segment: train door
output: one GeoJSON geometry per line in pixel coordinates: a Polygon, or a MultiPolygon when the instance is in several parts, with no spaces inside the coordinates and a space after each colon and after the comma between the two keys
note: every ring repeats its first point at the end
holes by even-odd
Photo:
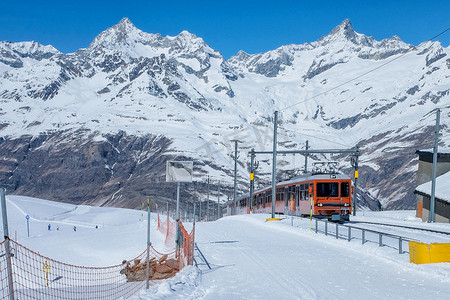
{"type": "Polygon", "coordinates": [[[300,187],[302,187],[298,184],[293,187],[293,191],[294,195],[293,198],[295,202],[296,210],[296,215],[299,216],[300,216],[300,187]]]}
{"type": "Polygon", "coordinates": [[[285,194],[284,190],[285,191],[284,187],[281,187],[276,189],[276,195],[275,208],[275,212],[278,213],[284,213],[285,209],[285,203],[284,202],[285,194]]]}
{"type": "Polygon", "coordinates": [[[288,204],[289,196],[288,187],[286,186],[281,189],[283,189],[283,193],[282,194],[283,198],[280,200],[283,200],[284,204],[284,214],[287,215],[289,211],[289,202],[288,204]]]}
{"type": "Polygon", "coordinates": [[[315,199],[316,199],[314,186],[314,182],[310,182],[308,188],[308,194],[310,198],[309,200],[310,206],[310,214],[313,215],[319,212],[315,212],[315,199]]]}
{"type": "Polygon", "coordinates": [[[299,185],[299,214],[302,216],[306,216],[309,211],[309,202],[308,204],[309,197],[307,189],[308,189],[308,184],[303,184],[299,185]]]}

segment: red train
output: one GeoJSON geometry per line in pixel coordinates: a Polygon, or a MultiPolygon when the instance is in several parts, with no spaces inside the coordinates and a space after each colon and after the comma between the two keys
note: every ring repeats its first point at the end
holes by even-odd
{"type": "MultiPolygon", "coordinates": [[[[351,196],[353,192],[353,188],[351,184],[351,178],[337,171],[337,163],[333,162],[326,162],[322,163],[314,163],[312,172],[284,181],[277,183],[276,188],[275,212],[279,214],[293,214],[299,216],[308,216],[312,213],[313,217],[322,218],[327,218],[333,221],[349,221],[349,217],[352,211],[351,200],[351,196]]],[[[226,203],[227,211],[227,215],[235,214],[256,213],[272,213],[272,187],[268,187],[254,191],[251,204],[249,201],[249,193],[243,195],[237,199],[237,208],[235,212],[234,208],[234,202],[230,201],[226,203]]]]}

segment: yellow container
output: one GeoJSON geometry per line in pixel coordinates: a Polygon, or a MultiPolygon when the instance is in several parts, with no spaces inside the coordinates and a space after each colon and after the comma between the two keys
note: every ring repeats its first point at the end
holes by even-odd
{"type": "Polygon", "coordinates": [[[427,244],[416,242],[409,242],[410,262],[416,264],[431,263],[450,262],[450,243],[437,243],[427,244]]]}
{"type": "Polygon", "coordinates": [[[282,220],[279,218],[269,218],[265,220],[267,221],[265,222],[272,221],[278,221],[282,220]]]}
{"type": "Polygon", "coordinates": [[[433,243],[435,244],[430,244],[430,263],[446,262],[450,262],[450,243],[445,243],[441,244],[433,243]]]}

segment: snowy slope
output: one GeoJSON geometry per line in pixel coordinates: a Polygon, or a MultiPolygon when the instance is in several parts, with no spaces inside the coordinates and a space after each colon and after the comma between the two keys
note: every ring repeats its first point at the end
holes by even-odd
{"type": "MultiPolygon", "coordinates": [[[[349,242],[309,231],[309,220],[295,219],[293,227],[289,218],[278,223],[266,222],[267,214],[226,217],[214,222],[200,222],[196,224],[196,242],[213,268],[208,271],[203,264],[201,272],[192,267],[188,267],[175,277],[140,293],[131,299],[334,299],[446,299],[450,290],[450,268],[448,263],[415,265],[409,263],[409,254],[398,255],[397,250],[368,243],[363,246],[357,240],[349,242]]],[[[146,245],[146,221],[140,221],[141,212],[124,209],[77,206],[19,196],[7,196],[8,219],[10,231],[17,231],[18,241],[43,255],[69,263],[90,266],[101,266],[112,265],[139,254],[146,245]],[[30,237],[26,236],[25,214],[31,215],[30,237]],[[47,230],[47,224],[52,224],[52,231],[47,230]],[[78,227],[76,233],[71,229],[74,225],[78,227]],[[54,230],[56,225],[60,227],[59,231],[54,230]]],[[[423,225],[414,215],[413,211],[394,212],[360,212],[354,220],[377,221],[388,221],[410,226],[423,225]]],[[[151,228],[151,240],[154,247],[165,251],[162,236],[156,230],[156,215],[152,215],[151,228]]],[[[450,231],[448,224],[428,224],[436,229],[450,231]]],[[[420,232],[414,238],[421,240],[425,238],[420,232]]]]}
{"type": "MultiPolygon", "coordinates": [[[[142,136],[149,133],[166,137],[173,141],[169,155],[181,155],[201,162],[201,172],[231,184],[233,139],[243,140],[240,149],[243,159],[250,149],[271,150],[273,111],[280,110],[279,149],[302,148],[307,141],[314,149],[362,147],[363,153],[361,160],[361,186],[386,207],[402,208],[414,206],[414,174],[417,163],[414,150],[431,145],[430,131],[434,123],[433,109],[443,108],[442,123],[446,122],[448,112],[450,76],[449,50],[436,42],[426,42],[417,46],[405,44],[398,36],[379,41],[354,31],[350,21],[346,20],[318,41],[299,45],[287,45],[266,53],[252,55],[241,52],[227,61],[200,38],[186,31],[174,37],[145,33],[136,27],[125,17],[121,22],[98,35],[88,48],[69,54],[62,54],[52,47],[29,42],[17,43],[2,42],[0,93],[1,109],[0,134],[8,140],[17,139],[25,135],[41,136],[61,132],[83,130],[87,141],[105,140],[104,135],[123,131],[130,135],[142,136]]],[[[301,169],[303,158],[280,157],[280,170],[301,169]]],[[[238,171],[241,190],[246,190],[247,177],[246,162],[242,159],[238,171]]],[[[259,172],[261,181],[269,179],[270,163],[262,157],[259,172]]],[[[447,127],[442,130],[441,144],[448,147],[449,135],[447,127]]],[[[340,157],[345,171],[350,168],[349,159],[340,157]]],[[[7,183],[13,187],[20,183],[7,183]]]]}

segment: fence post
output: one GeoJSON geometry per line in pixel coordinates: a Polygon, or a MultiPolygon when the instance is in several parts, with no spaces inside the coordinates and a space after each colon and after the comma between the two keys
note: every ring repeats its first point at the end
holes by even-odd
{"type": "Polygon", "coordinates": [[[365,242],[365,231],[366,230],[362,229],[362,244],[366,243],[365,242]]]}
{"type": "Polygon", "coordinates": [[[12,273],[11,257],[10,248],[10,241],[9,236],[7,216],[6,205],[5,190],[4,188],[0,188],[0,193],[2,213],[3,227],[5,242],[6,259],[7,265],[7,272],[9,292],[9,298],[10,300],[14,300],[14,293],[12,273]]]}
{"type": "Polygon", "coordinates": [[[179,255],[181,241],[179,240],[180,234],[180,228],[179,224],[180,220],[180,182],[177,182],[177,196],[176,215],[176,256],[178,259],[179,255]]]}
{"type": "Polygon", "coordinates": [[[338,223],[336,223],[336,239],[338,239],[338,223]]]}
{"type": "Polygon", "coordinates": [[[349,225],[348,230],[348,240],[350,243],[351,239],[351,228],[349,225]]]}
{"type": "Polygon", "coordinates": [[[325,220],[325,235],[327,235],[327,229],[328,225],[327,227],[328,221],[329,220],[325,220]]]}
{"type": "Polygon", "coordinates": [[[402,237],[399,237],[399,254],[403,254],[402,245],[402,237]]]}
{"type": "Polygon", "coordinates": [[[383,234],[379,233],[379,246],[382,247],[383,246],[382,241],[382,235],[383,234]]]}

